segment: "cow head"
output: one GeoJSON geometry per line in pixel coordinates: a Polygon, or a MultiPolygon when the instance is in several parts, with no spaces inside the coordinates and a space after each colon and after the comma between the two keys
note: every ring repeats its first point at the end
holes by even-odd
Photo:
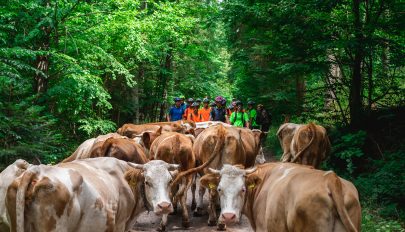
{"type": "Polygon", "coordinates": [[[253,129],[252,132],[254,136],[255,142],[258,146],[259,146],[263,145],[261,143],[262,140],[265,136],[265,132],[261,132],[263,131],[257,129],[253,129]]]}
{"type": "Polygon", "coordinates": [[[194,133],[194,128],[196,128],[196,126],[195,122],[187,120],[182,120],[180,121],[181,129],[180,133],[186,134],[190,134],[194,135],[195,131],[194,133]]]}
{"type": "Polygon", "coordinates": [[[143,146],[149,151],[150,147],[152,143],[157,137],[161,135],[162,131],[162,127],[158,127],[160,128],[156,131],[146,131],[141,134],[141,141],[143,146]]]}
{"type": "Polygon", "coordinates": [[[145,195],[147,202],[152,208],[155,214],[159,215],[163,214],[167,214],[173,212],[173,206],[170,199],[170,184],[172,181],[174,176],[176,176],[178,172],[179,165],[173,164],[169,164],[163,161],[159,160],[152,160],[147,163],[142,165],[141,164],[127,163],[131,166],[137,169],[140,169],[141,171],[140,175],[142,175],[144,183],[145,195]]]}
{"type": "Polygon", "coordinates": [[[239,221],[245,201],[246,194],[250,191],[254,190],[261,180],[256,174],[252,174],[257,169],[255,168],[247,169],[245,170],[235,166],[225,164],[221,170],[209,169],[211,173],[203,176],[200,181],[201,185],[207,188],[214,189],[218,192],[220,198],[221,212],[218,220],[218,224],[230,224],[239,221]]]}

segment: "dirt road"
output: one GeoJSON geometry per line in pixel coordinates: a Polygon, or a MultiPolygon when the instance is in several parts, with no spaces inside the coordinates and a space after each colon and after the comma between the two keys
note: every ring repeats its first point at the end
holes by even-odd
{"type": "MultiPolygon", "coordinates": [[[[187,229],[182,228],[181,221],[182,223],[181,214],[181,209],[179,204],[177,215],[169,215],[168,222],[167,231],[172,231],[183,232],[181,231],[212,232],[217,231],[215,226],[210,228],[207,224],[208,219],[208,215],[204,215],[203,217],[194,217],[190,208],[191,202],[191,190],[189,190],[187,199],[190,218],[190,223],[191,227],[187,229]]],[[[156,216],[153,212],[148,213],[146,212],[139,217],[135,226],[132,231],[156,231],[156,228],[158,228],[161,218],[156,216]]],[[[240,223],[232,226],[233,227],[228,227],[227,231],[234,232],[249,232],[253,231],[249,224],[248,220],[244,215],[240,223]]],[[[206,193],[204,197],[204,206],[206,210],[208,201],[208,193],[206,193]]]]}
{"type": "MultiPolygon", "coordinates": [[[[188,191],[187,199],[190,218],[190,223],[191,227],[187,229],[182,228],[181,209],[179,204],[178,209],[179,211],[177,215],[169,215],[168,222],[167,231],[186,232],[190,231],[197,232],[212,232],[217,231],[215,226],[210,228],[207,224],[208,219],[208,215],[204,215],[203,217],[194,217],[190,208],[191,202],[191,190],[188,191]]],[[[146,212],[139,217],[135,226],[131,232],[140,231],[156,231],[160,223],[161,218],[156,216],[153,212],[148,213],[146,212]]],[[[239,223],[232,226],[228,226],[227,231],[230,232],[253,232],[248,220],[244,215],[239,223]]],[[[274,157],[271,153],[267,151],[265,155],[267,162],[274,161],[274,157]]],[[[204,209],[208,208],[207,207],[208,201],[208,191],[204,196],[204,209]]],[[[196,195],[198,198],[198,187],[197,189],[196,195]]],[[[217,215],[219,215],[219,211],[217,211],[217,215]]]]}

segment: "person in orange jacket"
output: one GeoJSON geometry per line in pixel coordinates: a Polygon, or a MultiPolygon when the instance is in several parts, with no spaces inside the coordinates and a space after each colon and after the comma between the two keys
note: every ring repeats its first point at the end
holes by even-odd
{"type": "Polygon", "coordinates": [[[194,103],[194,99],[193,98],[189,98],[188,97],[187,102],[186,108],[184,112],[183,119],[187,120],[188,115],[191,113],[192,109],[192,104],[194,103]]]}
{"type": "Polygon", "coordinates": [[[204,98],[202,102],[203,102],[203,106],[199,111],[199,115],[200,113],[202,120],[201,118],[201,122],[209,121],[210,119],[211,107],[209,106],[209,102],[210,102],[208,98],[204,98]]]}
{"type": "Polygon", "coordinates": [[[191,106],[191,110],[187,115],[186,121],[187,120],[188,120],[196,122],[201,122],[202,118],[201,114],[199,112],[199,107],[200,105],[196,102],[194,102],[191,106]]]}

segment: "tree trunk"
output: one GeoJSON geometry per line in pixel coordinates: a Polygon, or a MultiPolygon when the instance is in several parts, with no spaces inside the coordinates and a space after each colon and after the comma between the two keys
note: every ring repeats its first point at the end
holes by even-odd
{"type": "Polygon", "coordinates": [[[363,58],[363,50],[362,46],[363,38],[361,26],[360,15],[360,0],[353,0],[353,9],[355,34],[356,46],[354,49],[354,56],[352,70],[352,76],[351,81],[349,98],[350,118],[350,124],[352,129],[357,129],[361,128],[362,114],[363,108],[361,92],[362,88],[362,79],[361,66],[363,58]]]}
{"type": "Polygon", "coordinates": [[[159,121],[163,121],[164,115],[166,110],[167,94],[167,89],[168,81],[169,81],[172,74],[172,69],[171,71],[172,65],[172,48],[170,48],[165,58],[165,63],[164,68],[161,73],[162,77],[161,79],[162,83],[162,100],[160,106],[160,108],[159,121]]]}
{"type": "Polygon", "coordinates": [[[302,113],[304,101],[305,85],[305,81],[303,76],[299,76],[297,77],[296,78],[296,88],[297,106],[297,114],[299,115],[302,113]]]}
{"type": "Polygon", "coordinates": [[[142,80],[144,76],[144,68],[143,64],[140,64],[139,66],[137,82],[133,89],[132,96],[133,96],[134,106],[134,112],[135,116],[133,121],[135,124],[139,124],[140,118],[140,113],[139,96],[139,92],[140,80],[142,80]]]}

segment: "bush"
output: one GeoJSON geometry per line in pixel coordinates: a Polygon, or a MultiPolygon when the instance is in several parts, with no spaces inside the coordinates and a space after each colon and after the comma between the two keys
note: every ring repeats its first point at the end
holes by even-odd
{"type": "Polygon", "coordinates": [[[372,160],[370,166],[374,168],[374,171],[360,175],[354,182],[360,193],[361,199],[367,199],[368,203],[375,206],[377,209],[377,213],[383,217],[398,218],[405,221],[405,171],[405,162],[403,158],[403,152],[399,151],[391,153],[385,153],[385,160],[372,160]]]}
{"type": "Polygon", "coordinates": [[[363,208],[362,213],[362,231],[369,232],[367,231],[374,232],[405,232],[405,231],[400,222],[397,221],[384,219],[378,216],[369,209],[367,208],[363,208]]]}

